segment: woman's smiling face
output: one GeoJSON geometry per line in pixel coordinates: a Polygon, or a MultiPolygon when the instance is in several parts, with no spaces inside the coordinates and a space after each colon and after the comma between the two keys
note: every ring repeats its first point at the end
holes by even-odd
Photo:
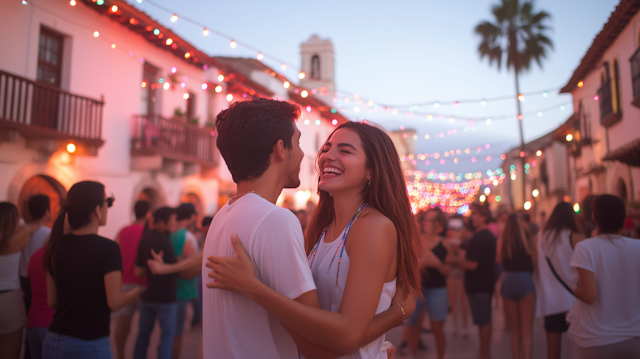
{"type": "Polygon", "coordinates": [[[366,166],[367,160],[361,139],[357,133],[348,129],[338,129],[327,141],[323,146],[318,161],[318,165],[320,173],[319,189],[332,194],[342,191],[360,188],[362,191],[366,187],[369,180],[371,171],[366,166]]]}

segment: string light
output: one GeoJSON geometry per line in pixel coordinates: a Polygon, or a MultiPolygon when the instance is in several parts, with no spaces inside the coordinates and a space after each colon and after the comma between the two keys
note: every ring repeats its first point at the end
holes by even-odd
{"type": "Polygon", "coordinates": [[[227,101],[231,102],[233,99],[233,94],[227,94],[226,99],[227,101]]]}
{"type": "Polygon", "coordinates": [[[216,93],[220,93],[222,90],[222,86],[219,85],[215,87],[215,91],[216,93]]]}
{"type": "Polygon", "coordinates": [[[565,136],[567,142],[571,142],[573,138],[573,135],[571,134],[567,134],[566,137],[565,136]]]}
{"type": "Polygon", "coordinates": [[[542,151],[541,150],[537,150],[536,152],[536,156],[540,157],[542,155],[542,151]]]}
{"type": "Polygon", "coordinates": [[[184,56],[186,58],[184,59],[189,59],[191,56],[190,52],[186,52],[184,56]]]}
{"type": "Polygon", "coordinates": [[[177,71],[177,67],[173,66],[171,69],[171,73],[176,73],[177,71]]]}
{"type": "Polygon", "coordinates": [[[232,40],[230,42],[230,47],[232,48],[236,48],[237,44],[236,41],[232,40]]]}
{"type": "Polygon", "coordinates": [[[22,5],[28,5],[28,2],[25,0],[23,0],[21,1],[22,5]]]}
{"type": "Polygon", "coordinates": [[[522,94],[520,94],[517,96],[519,101],[522,102],[526,101],[525,100],[525,96],[522,94]]]}
{"type": "Polygon", "coordinates": [[[116,44],[114,42],[111,46],[112,49],[115,49],[116,48],[116,44]]]}
{"type": "Polygon", "coordinates": [[[94,31],[93,36],[97,38],[98,36],[99,38],[99,32],[98,31],[94,31]]]}
{"type": "Polygon", "coordinates": [[[72,154],[73,153],[76,151],[76,145],[72,143],[70,143],[66,146],[66,150],[70,153],[72,154]]]}
{"type": "Polygon", "coordinates": [[[96,3],[96,4],[101,6],[102,5],[104,4],[104,0],[97,0],[96,3]]]}
{"type": "Polygon", "coordinates": [[[534,189],[532,192],[532,196],[535,198],[537,198],[539,194],[539,190],[538,189],[534,189]]]}
{"type": "Polygon", "coordinates": [[[70,5],[72,6],[76,6],[77,3],[76,0],[70,0],[70,5]]]}
{"type": "Polygon", "coordinates": [[[265,56],[261,53],[258,53],[257,56],[257,60],[259,60],[259,61],[263,59],[264,57],[265,56]]]}
{"type": "Polygon", "coordinates": [[[290,83],[287,81],[285,81],[283,85],[284,87],[284,88],[288,89],[290,87],[290,83]]]}
{"type": "Polygon", "coordinates": [[[164,90],[168,90],[171,86],[172,85],[168,82],[167,82],[163,84],[163,88],[164,90]]]}
{"type": "Polygon", "coordinates": [[[201,86],[202,90],[206,90],[208,89],[208,85],[207,83],[203,83],[201,86]]]}
{"type": "Polygon", "coordinates": [[[204,36],[208,36],[210,32],[206,27],[203,29],[203,34],[204,36]]]}
{"type": "Polygon", "coordinates": [[[168,38],[165,43],[169,46],[170,45],[174,42],[173,41],[171,38],[168,38]]]}
{"type": "Polygon", "coordinates": [[[219,82],[225,81],[224,80],[224,75],[220,74],[217,78],[219,82]]]}
{"type": "Polygon", "coordinates": [[[178,20],[178,18],[177,14],[173,14],[170,19],[171,22],[174,23],[178,20]]]}
{"type": "Polygon", "coordinates": [[[305,78],[305,74],[304,72],[300,72],[298,75],[299,80],[300,79],[304,79],[305,78]]]}
{"type": "Polygon", "coordinates": [[[524,204],[524,209],[526,210],[530,210],[532,206],[531,202],[530,201],[526,201],[524,204]]]}
{"type": "Polygon", "coordinates": [[[577,86],[581,88],[582,87],[584,86],[584,82],[583,81],[579,81],[577,85],[577,86]]]}
{"type": "Polygon", "coordinates": [[[303,98],[307,98],[308,96],[308,91],[304,90],[301,93],[301,97],[303,98]]]}
{"type": "Polygon", "coordinates": [[[189,99],[190,96],[189,93],[184,93],[182,97],[186,100],[189,99]]]}
{"type": "Polygon", "coordinates": [[[113,5],[110,10],[112,11],[110,12],[117,13],[118,9],[118,6],[117,5],[113,5]]]}

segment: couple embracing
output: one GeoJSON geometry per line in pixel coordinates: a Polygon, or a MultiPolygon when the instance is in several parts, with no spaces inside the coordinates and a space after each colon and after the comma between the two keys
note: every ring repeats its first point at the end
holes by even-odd
{"type": "Polygon", "coordinates": [[[300,165],[304,154],[300,147],[300,133],[295,122],[300,115],[299,107],[282,101],[258,99],[234,104],[217,115],[218,147],[237,185],[237,194],[222,207],[212,222],[203,251],[208,260],[203,262],[202,272],[210,272],[205,284],[214,290],[205,290],[203,300],[204,314],[203,353],[205,358],[334,358],[388,358],[396,350],[384,339],[384,332],[406,320],[415,308],[414,294],[419,288],[420,280],[418,261],[419,233],[412,214],[398,155],[390,138],[381,130],[368,124],[349,122],[337,127],[322,146],[317,158],[319,202],[304,236],[296,216],[289,210],[277,207],[275,203],[283,188],[298,188],[300,165]]]}

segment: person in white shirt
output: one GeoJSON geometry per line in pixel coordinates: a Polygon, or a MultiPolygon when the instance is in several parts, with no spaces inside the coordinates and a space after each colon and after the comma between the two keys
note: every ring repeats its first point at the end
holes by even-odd
{"type": "Polygon", "coordinates": [[[640,240],[625,237],[620,234],[625,221],[625,205],[621,198],[611,195],[601,195],[594,198],[592,204],[593,218],[596,224],[597,236],[580,242],[576,246],[570,263],[571,267],[577,268],[579,278],[573,292],[578,300],[572,305],[566,320],[571,323],[568,334],[572,343],[572,354],[575,359],[590,359],[594,358],[625,359],[640,358],[640,311],[638,307],[640,300],[640,240]]]}
{"type": "MultiPolygon", "coordinates": [[[[220,357],[275,357],[272,353],[278,352],[280,357],[296,357],[294,341],[284,340],[287,326],[298,349],[304,357],[388,358],[390,344],[384,341],[384,330],[372,321],[375,315],[399,310],[395,325],[406,319],[413,309],[405,311],[404,304],[394,302],[397,278],[403,278],[398,288],[401,296],[407,299],[420,288],[418,249],[419,233],[412,214],[397,153],[389,136],[379,129],[368,124],[349,122],[338,126],[324,144],[318,156],[319,186],[320,200],[305,234],[306,258],[299,225],[291,211],[272,207],[282,188],[299,186],[298,174],[302,153],[298,146],[299,131],[287,123],[289,134],[294,130],[292,144],[279,140],[273,145],[269,166],[261,177],[239,177],[238,167],[243,168],[251,158],[238,158],[235,154],[247,151],[259,138],[232,138],[240,135],[234,128],[250,129],[258,122],[242,121],[238,103],[218,116],[219,148],[238,186],[238,193],[215,217],[205,245],[205,252],[210,262],[202,264],[215,270],[209,274],[207,287],[227,290],[205,290],[205,356],[215,350],[220,357]],[[208,307],[223,324],[225,332],[207,329],[208,307]],[[284,326],[271,324],[271,331],[265,331],[259,324],[264,318],[281,320],[284,326]],[[214,343],[206,342],[214,336],[220,336],[214,343]],[[273,175],[274,171],[285,175],[273,175]]],[[[257,156],[259,152],[256,147],[249,156],[257,156]]],[[[259,137],[267,136],[263,130],[259,137]]]]}

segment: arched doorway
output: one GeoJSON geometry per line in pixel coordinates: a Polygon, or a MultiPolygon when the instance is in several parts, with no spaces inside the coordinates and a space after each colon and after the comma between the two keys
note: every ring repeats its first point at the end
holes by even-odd
{"type": "Polygon", "coordinates": [[[628,194],[626,185],[622,178],[620,178],[616,186],[616,194],[626,202],[628,199],[628,194]]]}
{"type": "Polygon", "coordinates": [[[152,213],[163,205],[162,197],[158,191],[154,188],[146,187],[140,193],[136,199],[136,201],[141,200],[146,201],[150,203],[150,210],[152,213]]]}
{"type": "Polygon", "coordinates": [[[36,175],[25,182],[20,192],[17,205],[19,209],[21,217],[28,223],[32,221],[31,215],[28,210],[28,202],[30,197],[40,194],[46,195],[50,198],[51,220],[46,225],[51,228],[57,216],[66,199],[66,190],[62,184],[52,177],[45,175],[36,175]]]}

